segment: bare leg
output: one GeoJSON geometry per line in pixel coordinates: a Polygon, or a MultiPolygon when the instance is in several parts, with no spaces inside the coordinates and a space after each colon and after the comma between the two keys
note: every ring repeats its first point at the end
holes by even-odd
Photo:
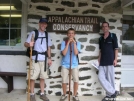
{"type": "Polygon", "coordinates": [[[30,83],[30,92],[33,93],[34,93],[34,90],[35,80],[32,80],[31,78],[30,83]]]}
{"type": "Polygon", "coordinates": [[[44,79],[40,79],[40,85],[41,93],[44,93],[44,87],[45,83],[44,85],[44,79]]]}
{"type": "Polygon", "coordinates": [[[78,86],[78,82],[74,82],[74,96],[78,95],[77,94],[78,86]]]}
{"type": "Polygon", "coordinates": [[[62,83],[63,93],[65,95],[66,95],[66,91],[67,85],[66,83],[62,83]]]}

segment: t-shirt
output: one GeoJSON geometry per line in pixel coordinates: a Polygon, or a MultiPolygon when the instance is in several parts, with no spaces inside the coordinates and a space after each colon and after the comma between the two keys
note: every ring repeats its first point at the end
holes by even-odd
{"type": "MultiPolygon", "coordinates": [[[[37,38],[37,39],[34,45],[34,50],[40,52],[45,52],[47,50],[46,39],[47,38],[37,38]],[[41,42],[42,40],[42,44],[41,42]]],[[[26,41],[28,43],[32,42],[31,41],[32,34],[34,34],[35,37],[35,31],[32,31],[29,35],[26,41]]],[[[38,53],[38,57],[37,60],[40,61],[44,61],[45,59],[45,55],[39,54],[38,53]]],[[[45,37],[45,32],[42,32],[38,31],[39,33],[38,37],[45,37]]],[[[48,36],[48,47],[51,46],[52,46],[52,44],[49,34],[48,36]]],[[[35,56],[36,55],[32,56],[32,59],[35,60],[35,56]]]]}
{"type": "Polygon", "coordinates": [[[104,66],[113,65],[113,63],[115,56],[115,49],[118,49],[118,43],[116,35],[114,34],[112,34],[112,36],[110,32],[109,35],[105,40],[103,36],[99,39],[99,47],[101,54],[100,62],[100,66],[104,66]]]}
{"type": "MultiPolygon", "coordinates": [[[[70,68],[70,44],[68,47],[68,50],[65,56],[62,57],[61,65],[65,68],[70,68]]],[[[71,43],[72,49],[72,53],[71,57],[72,55],[71,60],[72,60],[71,63],[72,63],[71,66],[72,69],[75,68],[79,67],[78,66],[78,60],[77,55],[74,54],[74,43],[71,43]]],[[[66,46],[65,42],[64,40],[61,44],[61,53],[63,51],[66,46]]],[[[80,42],[77,42],[77,48],[80,53],[81,47],[80,42]]]]}

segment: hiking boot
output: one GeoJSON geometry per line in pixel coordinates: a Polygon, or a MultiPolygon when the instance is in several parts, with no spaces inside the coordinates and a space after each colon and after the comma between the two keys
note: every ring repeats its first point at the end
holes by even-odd
{"type": "Polygon", "coordinates": [[[80,101],[78,97],[79,96],[73,96],[73,101],[80,101]]]}
{"type": "Polygon", "coordinates": [[[40,99],[42,99],[44,101],[49,101],[49,99],[47,98],[45,94],[41,95],[40,94],[40,99]]]}
{"type": "Polygon", "coordinates": [[[60,99],[60,101],[65,101],[65,100],[67,97],[67,95],[62,95],[60,99]]]}
{"type": "Polygon", "coordinates": [[[36,101],[35,96],[36,95],[30,95],[30,101],[36,101]]]}
{"type": "Polygon", "coordinates": [[[101,100],[104,101],[110,101],[111,97],[106,96],[101,100]]]}

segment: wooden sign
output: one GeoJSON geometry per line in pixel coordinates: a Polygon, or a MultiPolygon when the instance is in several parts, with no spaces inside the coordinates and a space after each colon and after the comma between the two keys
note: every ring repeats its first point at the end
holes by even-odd
{"type": "Polygon", "coordinates": [[[98,33],[100,30],[100,22],[99,17],[95,16],[73,16],[57,15],[47,15],[48,23],[47,31],[50,32],[64,32],[68,30],[70,28],[74,28],[76,31],[81,32],[85,32],[98,33]]]}

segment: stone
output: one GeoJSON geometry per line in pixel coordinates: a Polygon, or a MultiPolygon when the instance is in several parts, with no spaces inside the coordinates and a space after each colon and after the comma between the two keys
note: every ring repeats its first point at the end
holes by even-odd
{"type": "Polygon", "coordinates": [[[115,26],[109,26],[110,28],[110,30],[115,29],[115,26]]]}
{"type": "Polygon", "coordinates": [[[51,49],[55,49],[55,46],[53,45],[52,44],[51,49]]]}
{"type": "Polygon", "coordinates": [[[91,78],[91,76],[86,76],[82,77],[79,77],[80,82],[82,80],[86,80],[91,78]]]}
{"type": "Polygon", "coordinates": [[[96,88],[96,90],[103,90],[101,89],[103,88],[100,87],[96,88]]]}
{"type": "Polygon", "coordinates": [[[93,9],[88,9],[90,10],[86,10],[81,13],[83,14],[87,14],[91,13],[94,14],[98,14],[98,11],[93,9]]]}
{"type": "Polygon", "coordinates": [[[56,8],[56,11],[64,11],[66,9],[62,8],[56,8]]]}
{"type": "Polygon", "coordinates": [[[116,22],[118,20],[114,19],[109,19],[109,22],[116,22]]]}
{"type": "Polygon", "coordinates": [[[96,4],[92,4],[92,7],[95,7],[100,8],[100,6],[96,4]]]}
{"type": "Polygon", "coordinates": [[[121,59],[118,59],[117,62],[121,62],[121,59]]]}
{"type": "Polygon", "coordinates": [[[72,7],[76,6],[75,5],[75,3],[70,1],[62,1],[61,4],[65,6],[72,7]]]}
{"type": "Polygon", "coordinates": [[[78,41],[81,42],[86,42],[87,40],[87,38],[79,38],[78,41]]]}
{"type": "Polygon", "coordinates": [[[40,88],[40,84],[39,83],[35,83],[35,88],[40,88]]]}
{"type": "Polygon", "coordinates": [[[56,42],[60,42],[60,40],[56,40],[56,42]]]}
{"type": "Polygon", "coordinates": [[[89,88],[92,84],[93,83],[87,83],[87,85],[89,88]]]}
{"type": "Polygon", "coordinates": [[[94,59],[98,59],[98,56],[84,56],[80,58],[82,59],[80,60],[89,61],[94,59]]]}
{"type": "Polygon", "coordinates": [[[102,92],[100,91],[98,91],[97,94],[102,94],[102,92]]]}
{"type": "Polygon", "coordinates": [[[83,7],[88,6],[88,3],[87,2],[83,3],[84,2],[79,2],[78,5],[78,7],[82,7],[85,6],[83,7]]]}
{"type": "Polygon", "coordinates": [[[121,72],[115,72],[115,74],[121,74],[121,72]]]}
{"type": "Polygon", "coordinates": [[[48,90],[48,94],[51,94],[53,91],[48,90]]]}
{"type": "Polygon", "coordinates": [[[72,10],[73,13],[78,13],[80,11],[78,10],[72,10]]]}
{"type": "Polygon", "coordinates": [[[93,96],[93,94],[83,94],[83,96],[93,96]]]}
{"type": "Polygon", "coordinates": [[[56,53],[51,53],[51,57],[55,57],[56,53]]]}
{"type": "Polygon", "coordinates": [[[56,92],[55,95],[57,96],[61,96],[61,92],[56,92]]]}
{"type": "Polygon", "coordinates": [[[61,44],[58,44],[57,47],[58,50],[60,50],[61,46],[61,44]]]}
{"type": "Polygon", "coordinates": [[[36,29],[37,28],[35,28],[28,26],[27,29],[28,32],[30,32],[36,29]]]}
{"type": "Polygon", "coordinates": [[[89,91],[89,89],[83,88],[81,88],[81,91],[89,91]]]}
{"type": "Polygon", "coordinates": [[[118,64],[114,67],[120,67],[122,66],[118,64]]]}
{"type": "Polygon", "coordinates": [[[59,84],[55,85],[49,87],[51,88],[61,88],[61,85],[59,84]]]}
{"type": "Polygon", "coordinates": [[[51,81],[50,84],[54,84],[54,81],[51,81]]]}
{"type": "Polygon", "coordinates": [[[49,11],[50,11],[50,8],[45,6],[37,6],[36,8],[40,10],[49,11]]]}
{"type": "Polygon", "coordinates": [[[111,0],[91,0],[95,2],[106,3],[110,1],[111,0]]]}
{"type": "Polygon", "coordinates": [[[89,45],[91,46],[86,46],[86,49],[84,50],[89,51],[95,51],[95,48],[97,47],[93,46],[89,45]]]}
{"type": "Polygon", "coordinates": [[[117,27],[117,29],[122,31],[123,28],[121,27],[117,27]]]}
{"type": "Polygon", "coordinates": [[[96,39],[92,39],[88,42],[91,44],[99,44],[99,38],[94,38],[96,39]]]}
{"type": "Polygon", "coordinates": [[[115,77],[116,80],[120,80],[122,78],[119,78],[115,77]]]}
{"type": "Polygon", "coordinates": [[[53,3],[53,0],[31,0],[31,2],[35,3],[44,2],[49,3],[53,3]]]}
{"type": "Polygon", "coordinates": [[[61,71],[62,66],[60,66],[59,65],[58,72],[62,72],[61,71]]]}
{"type": "Polygon", "coordinates": [[[122,14],[121,0],[117,0],[115,3],[111,3],[105,6],[103,9],[102,13],[106,14],[113,13],[117,13],[122,14]]]}
{"type": "Polygon", "coordinates": [[[100,16],[100,21],[101,23],[106,21],[104,17],[100,16]]]}
{"type": "Polygon", "coordinates": [[[30,14],[29,13],[27,18],[30,19],[39,19],[43,17],[39,15],[30,14]]]}
{"type": "Polygon", "coordinates": [[[87,67],[83,67],[78,70],[80,71],[87,71],[92,69],[87,67]]]}

